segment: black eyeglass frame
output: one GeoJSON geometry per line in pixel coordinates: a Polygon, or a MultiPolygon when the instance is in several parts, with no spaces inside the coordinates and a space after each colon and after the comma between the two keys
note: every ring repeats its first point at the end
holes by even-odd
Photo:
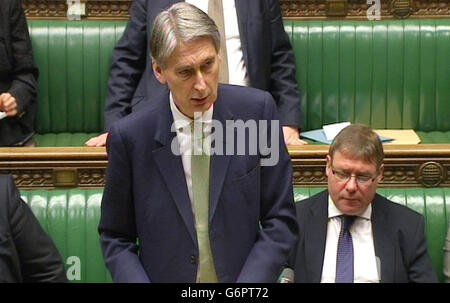
{"type": "Polygon", "coordinates": [[[358,185],[367,186],[373,183],[374,181],[379,175],[378,173],[374,176],[372,177],[364,175],[349,174],[339,170],[337,170],[331,165],[330,167],[333,174],[337,178],[341,181],[346,183],[350,181],[352,177],[355,177],[355,180],[358,185]],[[367,178],[369,179],[362,179],[364,180],[359,179],[360,177],[367,178]],[[344,178],[339,177],[340,174],[344,178]]]}

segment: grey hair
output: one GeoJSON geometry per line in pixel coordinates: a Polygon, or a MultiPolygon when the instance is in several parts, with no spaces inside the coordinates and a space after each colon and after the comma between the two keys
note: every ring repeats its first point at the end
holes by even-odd
{"type": "Polygon", "coordinates": [[[202,37],[208,37],[212,39],[216,51],[219,52],[220,46],[220,35],[217,26],[211,18],[201,10],[196,7],[185,2],[179,2],[158,14],[153,24],[153,28],[150,41],[150,48],[153,62],[155,62],[163,68],[167,60],[179,44],[183,42],[187,42],[202,37]]]}

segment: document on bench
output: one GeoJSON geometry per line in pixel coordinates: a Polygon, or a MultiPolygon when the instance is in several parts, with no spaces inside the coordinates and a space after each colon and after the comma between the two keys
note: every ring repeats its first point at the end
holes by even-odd
{"type": "MultiPolygon", "coordinates": [[[[336,123],[332,124],[324,125],[322,129],[318,129],[304,132],[301,132],[301,137],[318,142],[330,145],[337,134],[344,128],[351,124],[350,122],[342,122],[340,123],[336,123]]],[[[380,139],[383,143],[388,142],[393,140],[391,136],[383,135],[378,134],[380,137],[380,139]]]]}
{"type": "Polygon", "coordinates": [[[419,144],[421,141],[419,137],[413,129],[405,129],[401,130],[395,129],[376,129],[378,130],[373,130],[381,137],[386,137],[394,139],[388,143],[390,144],[419,144]]]}

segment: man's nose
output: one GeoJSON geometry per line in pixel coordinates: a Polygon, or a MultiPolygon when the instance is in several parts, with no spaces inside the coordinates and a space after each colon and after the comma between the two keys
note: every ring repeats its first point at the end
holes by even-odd
{"type": "Polygon", "coordinates": [[[355,192],[357,189],[357,180],[355,176],[351,176],[349,180],[347,182],[345,186],[346,190],[349,192],[355,192]]]}
{"type": "Polygon", "coordinates": [[[195,84],[194,88],[199,91],[205,90],[206,88],[206,84],[203,73],[200,71],[199,70],[196,74],[195,84]]]}

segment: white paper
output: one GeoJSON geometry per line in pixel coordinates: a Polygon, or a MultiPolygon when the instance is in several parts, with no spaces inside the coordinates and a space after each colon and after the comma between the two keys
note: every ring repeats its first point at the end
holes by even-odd
{"type": "Polygon", "coordinates": [[[5,112],[0,112],[0,120],[6,117],[7,116],[5,112]]]}
{"type": "Polygon", "coordinates": [[[343,129],[351,124],[350,122],[340,122],[342,123],[337,123],[325,125],[323,127],[325,134],[327,140],[333,140],[338,133],[343,129]]]}

